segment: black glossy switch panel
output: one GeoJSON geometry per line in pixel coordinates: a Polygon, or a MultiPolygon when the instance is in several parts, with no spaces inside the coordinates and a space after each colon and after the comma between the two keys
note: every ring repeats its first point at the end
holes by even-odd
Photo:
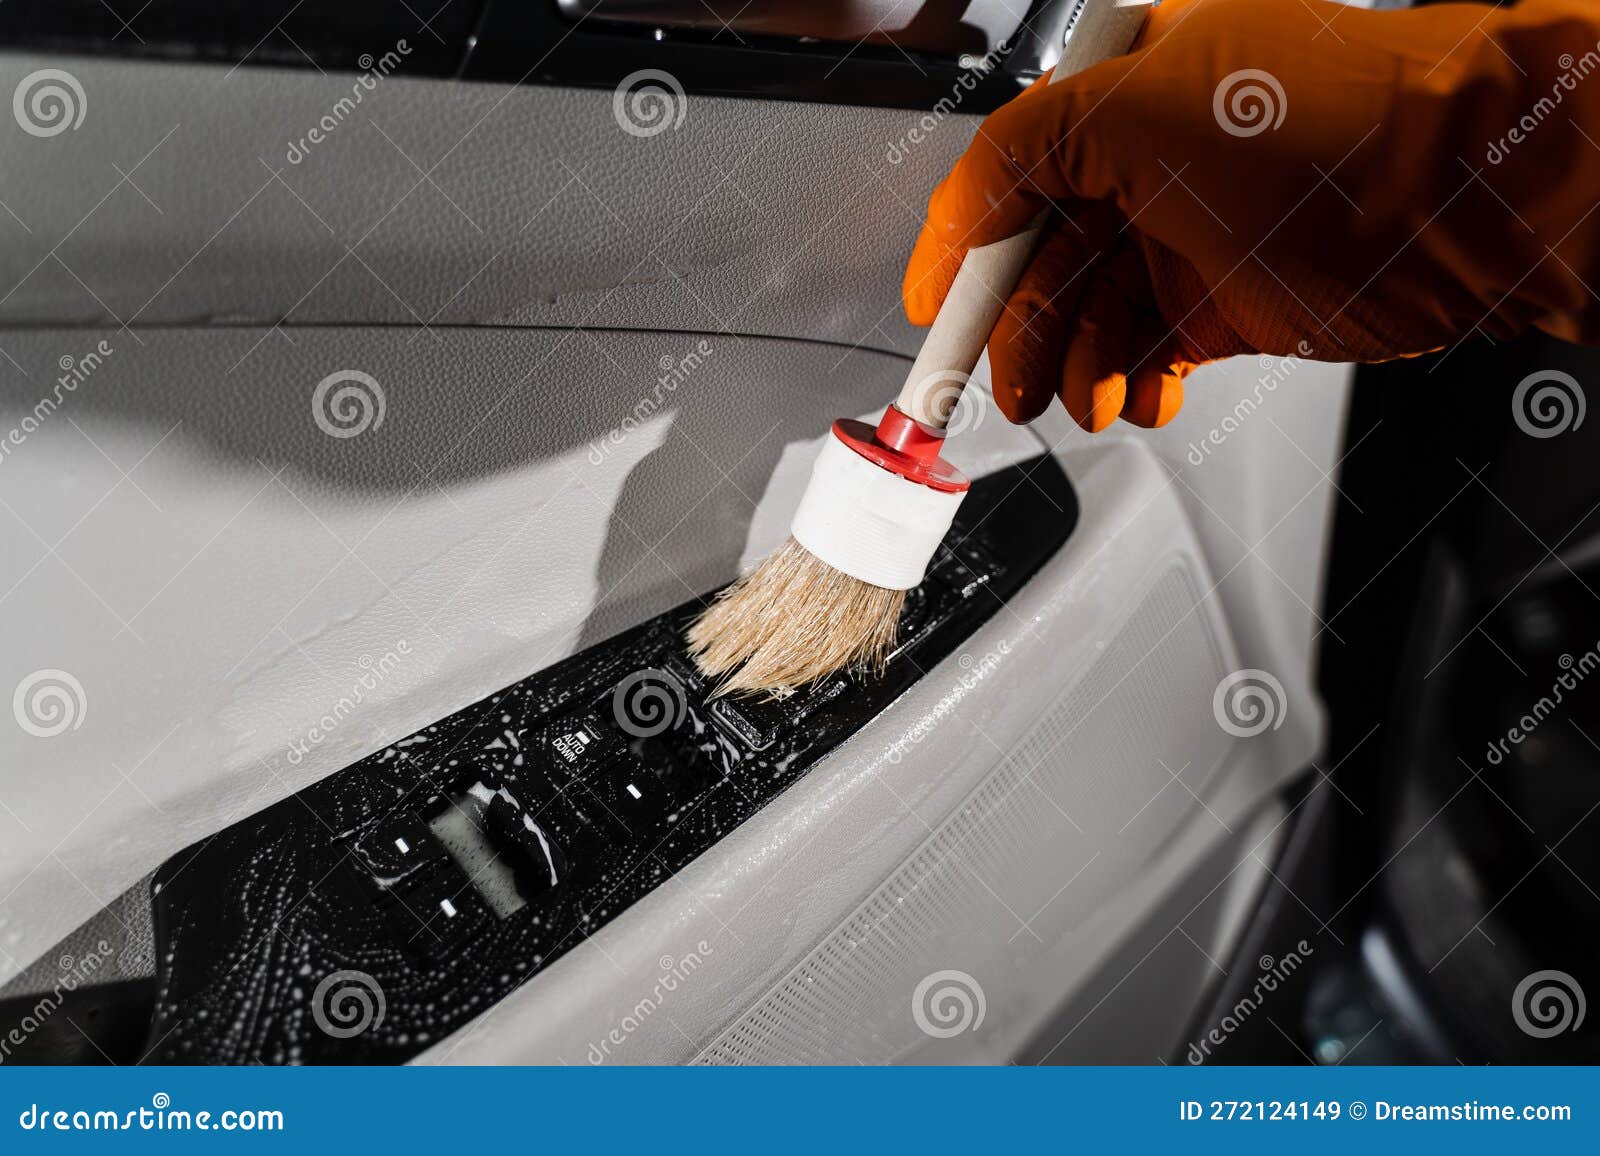
{"type": "Polygon", "coordinates": [[[508,687],[170,858],[153,883],[159,976],[149,1047],[155,1062],[399,1062],[463,1026],[713,845],[870,720],[993,614],[1069,536],[1078,512],[1071,486],[1052,458],[1040,457],[976,482],[927,580],[907,598],[900,646],[883,676],[839,675],[781,702],[712,698],[685,656],[681,633],[701,604],[694,601],[508,687]]]}

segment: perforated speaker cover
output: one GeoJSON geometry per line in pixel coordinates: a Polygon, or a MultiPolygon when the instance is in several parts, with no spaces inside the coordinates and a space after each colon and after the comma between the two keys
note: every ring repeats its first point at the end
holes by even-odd
{"type": "Polygon", "coordinates": [[[1120,880],[1129,878],[1188,820],[1202,814],[1201,793],[1234,741],[1212,718],[1212,694],[1226,667],[1187,560],[1164,572],[1105,644],[1097,660],[1069,685],[1039,721],[904,863],[759,1001],[732,1021],[694,1061],[703,1064],[890,1063],[954,1027],[981,1030],[981,1022],[1037,1014],[1025,994],[1048,985],[1029,982],[1120,880]]]}

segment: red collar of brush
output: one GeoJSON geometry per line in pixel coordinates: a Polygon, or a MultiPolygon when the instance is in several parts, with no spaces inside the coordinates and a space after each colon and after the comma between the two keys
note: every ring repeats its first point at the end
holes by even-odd
{"type": "Polygon", "coordinates": [[[875,428],[863,421],[846,418],[837,419],[832,426],[833,435],[857,454],[878,466],[908,480],[944,493],[965,493],[970,487],[970,482],[962,472],[940,456],[946,432],[915,420],[890,404],[875,428]]]}

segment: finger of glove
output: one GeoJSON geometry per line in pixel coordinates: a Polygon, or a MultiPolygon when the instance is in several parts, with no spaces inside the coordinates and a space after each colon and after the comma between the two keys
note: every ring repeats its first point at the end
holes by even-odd
{"type": "Polygon", "coordinates": [[[1094,205],[1047,231],[1043,242],[1031,258],[998,319],[988,343],[994,399],[1010,422],[1026,423],[1041,415],[1058,392],[1069,322],[1075,314],[1093,264],[1115,232],[1115,213],[1108,206],[1094,205]]]}
{"type": "Polygon", "coordinates": [[[1131,348],[1139,318],[1155,310],[1141,253],[1124,242],[1109,257],[1095,265],[1068,330],[1058,395],[1071,416],[1088,432],[1100,432],[1121,415],[1127,396],[1127,376],[1138,353],[1131,348]]]}
{"type": "Polygon", "coordinates": [[[1184,398],[1184,379],[1197,364],[1181,333],[1168,329],[1164,320],[1157,314],[1147,314],[1136,327],[1133,340],[1133,353],[1138,360],[1134,369],[1128,374],[1125,400],[1121,417],[1132,424],[1147,428],[1158,428],[1170,422],[1180,409],[1184,398]]]}
{"type": "MultiPolygon", "coordinates": [[[[1046,203],[1032,194],[1019,193],[991,219],[977,220],[966,209],[932,208],[948,185],[967,179],[953,171],[930,201],[929,217],[921,229],[902,281],[902,299],[907,317],[915,325],[931,325],[951,287],[968,250],[997,241],[1026,229],[1046,203]]],[[[955,191],[945,194],[947,201],[967,198],[970,192],[955,191]]]]}

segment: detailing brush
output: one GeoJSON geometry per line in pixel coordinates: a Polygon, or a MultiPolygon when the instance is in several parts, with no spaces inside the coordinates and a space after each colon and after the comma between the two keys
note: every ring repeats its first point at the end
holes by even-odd
{"type": "MultiPolygon", "coordinates": [[[[688,630],[689,649],[701,672],[717,681],[716,693],[765,693],[779,697],[844,667],[880,670],[893,649],[906,591],[920,583],[970,484],[963,474],[940,456],[946,426],[1004,304],[1032,254],[1041,225],[1037,222],[1020,234],[968,252],[898,396],[875,427],[853,419],[838,419],[822,447],[784,545],[725,590],[688,630]]],[[[1066,19],[1064,50],[1053,71],[1052,82],[1129,50],[1151,6],[1148,0],[1080,0],[1066,19]]]]}

